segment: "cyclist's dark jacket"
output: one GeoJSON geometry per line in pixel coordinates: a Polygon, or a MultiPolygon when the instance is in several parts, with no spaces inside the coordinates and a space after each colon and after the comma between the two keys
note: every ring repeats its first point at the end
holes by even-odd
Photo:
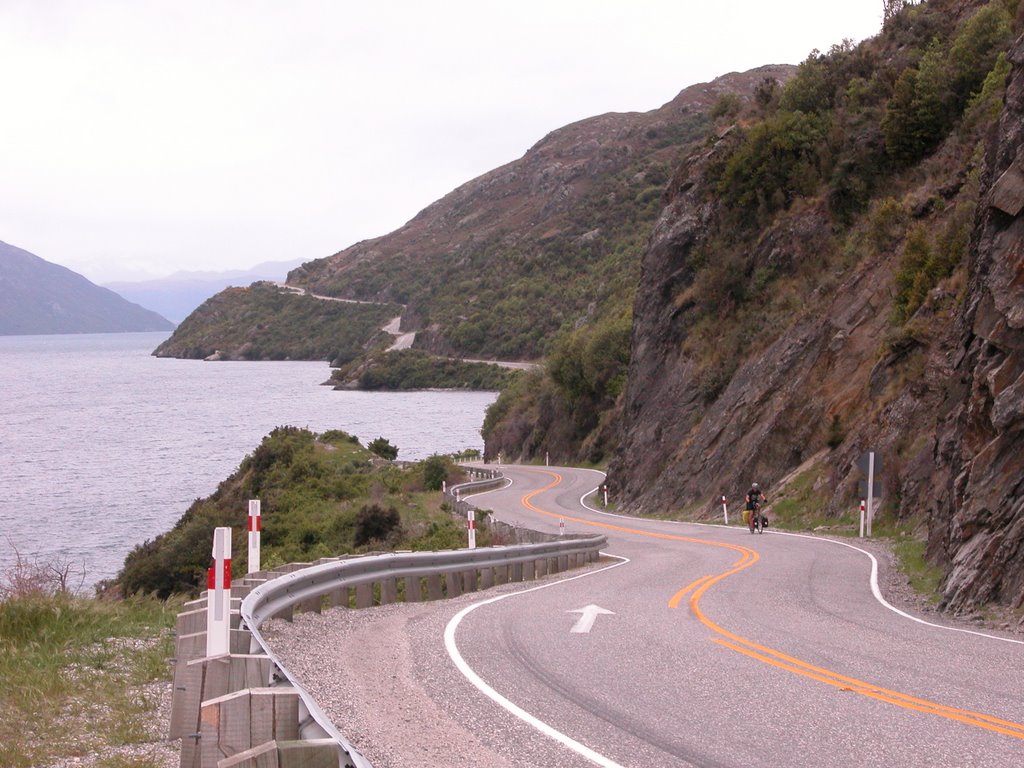
{"type": "Polygon", "coordinates": [[[757,503],[763,504],[765,500],[765,497],[762,491],[751,489],[746,493],[746,510],[754,510],[757,503]]]}

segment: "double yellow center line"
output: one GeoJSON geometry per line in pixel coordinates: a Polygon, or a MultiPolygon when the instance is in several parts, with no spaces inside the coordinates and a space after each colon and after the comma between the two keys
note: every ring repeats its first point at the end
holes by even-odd
{"type": "Polygon", "coordinates": [[[701,577],[677,592],[668,602],[668,607],[674,609],[689,595],[688,605],[691,611],[701,623],[718,635],[713,641],[727,648],[767,664],[838,688],[910,710],[938,716],[1019,739],[1024,740],[1024,725],[980,713],[959,709],[884,688],[809,663],[747,639],[716,624],[705,615],[699,601],[711,587],[723,580],[755,564],[761,558],[755,550],[739,545],[643,530],[614,524],[569,517],[542,509],[532,503],[532,498],[561,484],[562,477],[553,471],[540,471],[553,478],[551,483],[524,496],[521,501],[523,506],[537,513],[595,527],[654,538],[678,541],[733,550],[740,555],[740,559],[724,572],[701,577]]]}

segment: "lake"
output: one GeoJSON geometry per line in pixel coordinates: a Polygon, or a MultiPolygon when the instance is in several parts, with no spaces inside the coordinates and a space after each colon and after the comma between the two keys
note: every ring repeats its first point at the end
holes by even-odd
{"type": "Polygon", "coordinates": [[[195,499],[210,495],[275,426],[293,425],[319,432],[338,428],[357,436],[364,445],[380,435],[399,448],[399,459],[418,460],[430,455],[484,447],[480,432],[486,409],[497,393],[427,391],[396,393],[337,391],[321,385],[331,373],[325,362],[202,362],[151,357],[151,351],[169,335],[162,333],[42,336],[0,336],[0,570],[8,570],[17,556],[44,561],[62,557],[84,573],[83,587],[115,575],[132,547],[169,529],[195,499]]]}

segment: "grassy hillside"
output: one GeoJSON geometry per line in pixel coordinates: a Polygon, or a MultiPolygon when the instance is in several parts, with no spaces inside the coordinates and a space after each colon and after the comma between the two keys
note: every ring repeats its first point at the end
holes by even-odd
{"type": "Polygon", "coordinates": [[[246,288],[230,288],[209,299],[180,324],[175,333],[155,350],[155,356],[204,359],[216,354],[221,359],[258,360],[322,360],[342,365],[368,350],[391,344],[391,336],[379,330],[391,319],[401,314],[401,306],[385,304],[363,304],[323,300],[283,290],[272,284],[260,282],[246,288]]]}
{"type": "Polygon", "coordinates": [[[441,480],[458,478],[459,472],[445,457],[434,457],[410,466],[401,466],[382,459],[342,431],[319,434],[293,427],[278,427],[261,444],[209,498],[196,500],[169,531],[139,546],[130,553],[115,583],[123,594],[152,593],[164,598],[176,593],[191,593],[205,583],[213,529],[219,526],[233,527],[234,566],[243,574],[247,566],[246,520],[249,498],[262,500],[261,566],[268,570],[283,563],[308,561],[347,553],[386,549],[432,550],[463,546],[465,528],[439,509],[441,480]]]}

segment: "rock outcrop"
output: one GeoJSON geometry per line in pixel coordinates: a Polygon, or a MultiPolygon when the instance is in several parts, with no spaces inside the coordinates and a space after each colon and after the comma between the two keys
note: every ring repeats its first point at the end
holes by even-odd
{"type": "Polygon", "coordinates": [[[609,481],[623,506],[635,513],[717,515],[717,499],[723,494],[735,501],[755,479],[783,497],[798,491],[827,518],[855,514],[863,475],[854,462],[868,448],[879,452],[884,514],[927,540],[929,560],[945,567],[944,603],[951,612],[968,613],[989,602],[1019,609],[1024,603],[1024,223],[1024,44],[1018,40],[1008,56],[1012,66],[1002,114],[982,166],[975,165],[974,138],[955,133],[914,172],[891,179],[891,197],[844,233],[831,226],[823,195],[809,197],[779,213],[741,247],[728,247],[736,215],[721,206],[713,172],[729,149],[730,135],[685,162],[669,185],[668,201],[645,252],[635,306],[629,379],[623,402],[620,447],[609,469],[609,481]],[[942,232],[971,232],[960,267],[935,285],[909,318],[897,321],[901,274],[908,269],[908,239],[915,231],[940,243],[942,232]],[[770,273],[775,286],[796,296],[787,310],[776,305],[759,328],[749,306],[737,310],[726,291],[717,295],[721,319],[694,311],[705,291],[708,254],[733,260],[727,268],[748,282],[770,273]],[[909,219],[892,242],[882,232],[883,206],[897,203],[909,219]],[[728,341],[742,326],[752,337],[728,341]]]}
{"type": "Polygon", "coordinates": [[[971,248],[970,277],[964,311],[957,324],[960,336],[944,420],[940,430],[937,462],[948,480],[941,499],[932,510],[930,552],[951,568],[943,589],[950,609],[965,610],[978,603],[998,602],[1018,608],[1024,605],[1024,220],[1021,216],[1021,176],[1024,169],[1024,38],[1013,47],[1009,58],[1014,66],[1008,86],[1005,108],[988,154],[985,178],[989,186],[971,248]]]}

